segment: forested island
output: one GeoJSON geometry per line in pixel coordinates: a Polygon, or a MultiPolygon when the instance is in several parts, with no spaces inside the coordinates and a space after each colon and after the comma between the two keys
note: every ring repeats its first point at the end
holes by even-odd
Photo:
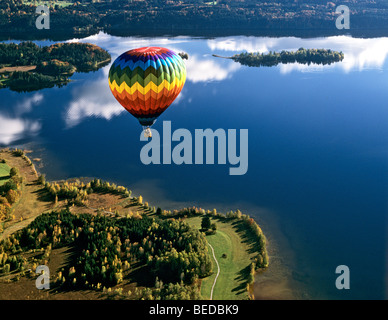
{"type": "Polygon", "coordinates": [[[71,0],[51,1],[29,0],[1,0],[0,5],[0,36],[5,40],[11,37],[15,39],[30,37],[35,39],[50,38],[56,40],[68,39],[77,36],[85,36],[94,34],[101,30],[110,34],[122,36],[137,35],[163,35],[167,34],[180,35],[215,35],[240,34],[260,34],[272,31],[280,32],[284,35],[290,35],[307,36],[325,34],[341,34],[348,32],[364,35],[369,31],[376,33],[380,36],[386,34],[388,29],[388,6],[386,0],[379,0],[371,1],[367,0],[351,1],[333,0],[329,1],[311,0],[277,0],[271,1],[257,0],[220,0],[216,1],[198,0],[184,0],[180,1],[162,0],[132,0],[128,1],[114,0],[71,0]],[[347,5],[350,9],[352,28],[348,30],[338,30],[334,24],[339,15],[335,9],[340,5],[347,5]],[[39,4],[44,4],[50,7],[50,29],[38,30],[35,25],[37,17],[36,8],[39,4]]]}
{"type": "Polygon", "coordinates": [[[66,181],[47,182],[44,175],[37,173],[33,164],[22,150],[2,149],[0,153],[0,259],[0,298],[21,299],[39,299],[43,294],[45,300],[50,298],[37,288],[31,295],[32,284],[38,276],[35,272],[38,265],[47,265],[50,270],[50,294],[67,299],[113,299],[148,300],[159,299],[168,300],[215,299],[253,299],[252,288],[256,272],[267,269],[269,263],[265,236],[255,220],[238,210],[222,214],[215,209],[209,210],[194,207],[171,211],[150,206],[141,196],[133,197],[130,189],[98,179],[74,179],[66,181]]]}
{"type": "Polygon", "coordinates": [[[223,57],[213,54],[213,56],[218,57],[231,59],[243,65],[252,67],[271,66],[275,66],[281,63],[284,64],[290,63],[311,64],[316,64],[327,65],[344,60],[344,53],[331,50],[321,49],[310,49],[300,48],[296,51],[286,51],[284,50],[280,52],[259,53],[260,52],[252,53],[245,52],[234,55],[231,57],[223,57]]]}
{"type": "Polygon", "coordinates": [[[63,85],[69,82],[69,78],[76,72],[87,72],[97,70],[110,62],[111,58],[110,54],[105,50],[95,45],[87,43],[59,43],[48,46],[41,47],[32,42],[27,41],[19,44],[11,43],[0,43],[0,88],[7,87],[15,91],[32,91],[44,88],[63,85]]]}

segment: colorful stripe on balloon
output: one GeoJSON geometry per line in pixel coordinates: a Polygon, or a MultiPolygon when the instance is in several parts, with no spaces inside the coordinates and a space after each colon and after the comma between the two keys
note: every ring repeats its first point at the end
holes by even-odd
{"type": "Polygon", "coordinates": [[[113,94],[123,107],[136,117],[142,125],[148,125],[167,109],[180,93],[184,85],[186,78],[186,69],[183,61],[179,55],[169,49],[157,47],[144,47],[126,52],[118,57],[112,65],[109,74],[109,85],[113,94]]]}

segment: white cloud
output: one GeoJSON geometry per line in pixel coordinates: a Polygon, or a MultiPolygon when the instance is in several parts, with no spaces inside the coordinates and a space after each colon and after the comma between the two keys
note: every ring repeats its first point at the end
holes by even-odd
{"type": "MultiPolygon", "coordinates": [[[[178,53],[179,52],[186,51],[180,47],[181,44],[189,42],[200,41],[186,37],[178,37],[166,38],[168,37],[156,38],[128,37],[123,38],[109,35],[102,32],[97,34],[83,39],[73,39],[68,42],[91,42],[103,48],[107,48],[112,56],[112,62],[120,55],[124,52],[134,48],[148,46],[161,46],[166,47],[178,53]]],[[[193,54],[189,53],[189,59],[184,61],[187,69],[187,80],[194,82],[203,82],[217,80],[223,80],[230,77],[232,72],[236,71],[239,67],[239,65],[231,61],[218,61],[212,57],[205,59],[201,56],[194,53],[193,54]]],[[[110,66],[108,66],[107,71],[109,71],[110,66]]]]}
{"type": "Polygon", "coordinates": [[[97,45],[108,50],[112,57],[113,62],[118,56],[127,51],[136,48],[150,46],[158,46],[167,47],[172,50],[176,52],[184,51],[174,45],[186,42],[192,41],[192,39],[185,37],[174,37],[170,38],[166,37],[147,38],[137,37],[122,37],[112,36],[107,34],[103,32],[99,32],[98,34],[94,35],[81,39],[72,39],[67,42],[75,42],[92,43],[97,45]]]}
{"type": "Polygon", "coordinates": [[[187,75],[187,80],[196,83],[196,82],[219,81],[224,80],[231,77],[232,74],[240,68],[240,65],[230,60],[226,61],[222,61],[218,62],[216,58],[204,59],[197,55],[193,55],[186,61],[187,75]]]}
{"type": "Polygon", "coordinates": [[[268,38],[246,37],[231,37],[229,38],[219,38],[208,40],[207,43],[208,47],[213,51],[219,50],[226,51],[239,52],[243,51],[254,52],[265,52],[269,51],[268,47],[273,45],[277,42],[276,38],[268,38]]]}
{"type": "Polygon", "coordinates": [[[290,63],[288,64],[280,64],[277,66],[282,74],[286,74],[292,72],[292,71],[307,72],[311,73],[314,72],[319,72],[323,70],[324,69],[332,68],[334,67],[333,63],[332,65],[323,65],[311,64],[311,65],[296,63],[290,63]]]}
{"type": "MultiPolygon", "coordinates": [[[[187,81],[195,83],[214,81],[220,81],[231,78],[234,73],[241,68],[241,65],[231,60],[212,57],[209,53],[223,51],[230,55],[243,51],[260,52],[287,50],[296,50],[301,47],[308,48],[325,48],[344,52],[345,58],[342,62],[329,65],[305,65],[296,63],[280,65],[277,67],[281,73],[300,72],[319,72],[333,68],[339,69],[347,72],[369,68],[381,68],[388,56],[388,38],[378,38],[370,39],[354,38],[347,36],[339,36],[323,38],[304,39],[292,37],[274,38],[237,36],[239,37],[226,37],[207,40],[206,44],[210,51],[204,54],[203,49],[188,51],[189,59],[185,61],[187,72],[187,81]]],[[[73,98],[66,112],[65,120],[68,127],[76,125],[88,117],[99,117],[108,120],[120,114],[126,110],[116,101],[109,88],[107,81],[110,65],[103,68],[102,73],[98,78],[74,89],[73,98]]],[[[90,42],[108,49],[112,56],[112,62],[122,53],[132,48],[146,46],[165,46],[177,52],[187,50],[178,48],[183,44],[189,42],[204,41],[184,37],[166,38],[116,37],[101,33],[82,39],[75,39],[70,41],[90,42]]],[[[20,110],[30,110],[33,105],[37,105],[44,97],[36,96],[30,101],[26,101],[20,106],[20,110]]],[[[183,97],[182,93],[175,102],[179,102],[183,97]]]]}
{"type": "MultiPolygon", "coordinates": [[[[74,89],[72,94],[73,98],[66,111],[65,118],[66,126],[69,128],[77,125],[85,119],[91,117],[102,118],[106,120],[110,120],[114,117],[119,115],[123,112],[127,112],[114,97],[109,87],[108,78],[109,67],[104,67],[103,76],[93,81],[90,81],[81,87],[74,89]]],[[[185,96],[182,92],[174,101],[175,106],[185,96]]]]}
{"type": "Polygon", "coordinates": [[[66,112],[65,119],[67,127],[72,127],[80,123],[84,118],[93,117],[102,118],[108,120],[121,113],[125,110],[116,100],[112,94],[108,84],[108,80],[109,66],[108,67],[104,67],[103,76],[93,81],[88,81],[82,86],[75,89],[72,94],[73,98],[66,112]]]}
{"type": "Polygon", "coordinates": [[[31,111],[33,106],[36,106],[42,103],[44,98],[43,94],[39,93],[37,93],[32,96],[28,98],[17,104],[16,104],[15,108],[17,116],[18,115],[23,115],[21,114],[27,113],[31,111]]]}
{"type": "Polygon", "coordinates": [[[26,135],[31,134],[35,134],[39,131],[41,126],[39,122],[37,121],[24,120],[19,118],[10,118],[0,115],[0,144],[7,145],[17,140],[22,138],[26,135]]]}

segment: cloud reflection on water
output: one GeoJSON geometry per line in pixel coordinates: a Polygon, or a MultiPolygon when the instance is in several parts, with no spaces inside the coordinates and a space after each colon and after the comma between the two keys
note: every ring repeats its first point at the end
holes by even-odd
{"type": "MultiPolygon", "coordinates": [[[[346,54],[342,62],[324,66],[323,65],[283,64],[276,67],[283,74],[294,72],[321,72],[332,69],[341,70],[347,73],[353,71],[361,71],[369,68],[376,69],[382,68],[387,58],[388,52],[388,38],[375,38],[367,39],[344,36],[337,36],[322,38],[303,39],[292,37],[271,38],[267,37],[251,37],[243,36],[216,38],[207,40],[184,37],[167,37],[153,38],[129,37],[123,38],[101,33],[82,39],[74,39],[69,42],[81,41],[93,43],[106,49],[112,54],[112,62],[123,52],[132,48],[144,46],[165,46],[177,52],[185,51],[189,53],[189,59],[185,61],[187,69],[187,82],[198,84],[214,81],[222,81],[232,78],[233,74],[243,69],[241,65],[230,60],[215,58],[210,54],[223,52],[224,55],[232,55],[243,51],[254,52],[262,52],[286,50],[295,50],[300,47],[311,48],[324,48],[342,51],[346,54]]],[[[81,86],[74,86],[72,93],[72,99],[69,103],[64,117],[67,128],[75,126],[88,117],[97,117],[109,120],[125,111],[117,102],[111,94],[107,81],[110,65],[103,68],[96,78],[86,81],[81,86]]],[[[14,125],[2,125],[0,130],[0,143],[9,143],[21,136],[23,131],[37,131],[40,126],[38,121],[28,121],[20,119],[21,115],[32,111],[33,107],[43,103],[43,97],[42,93],[37,93],[15,105],[14,110],[15,118],[2,115],[0,119],[14,125]]],[[[185,99],[189,100],[192,98],[187,94],[181,96],[174,103],[178,104],[185,99]]]]}
{"type": "Polygon", "coordinates": [[[227,61],[227,63],[218,62],[213,58],[203,58],[199,55],[192,55],[186,63],[187,71],[187,80],[195,83],[200,82],[217,81],[221,81],[226,79],[231,78],[232,74],[240,68],[240,65],[235,63],[236,62],[227,61]]]}
{"type": "Polygon", "coordinates": [[[22,139],[29,135],[33,135],[38,133],[41,127],[40,121],[36,120],[27,119],[21,116],[32,111],[34,106],[40,105],[43,102],[44,98],[43,94],[39,93],[36,93],[24,99],[20,102],[15,104],[13,108],[10,105],[7,109],[7,113],[0,113],[0,145],[9,145],[13,143],[18,140],[22,139]],[[14,114],[11,116],[8,114],[14,114]]]}
{"type": "Polygon", "coordinates": [[[38,121],[25,120],[20,118],[12,118],[0,115],[0,145],[9,145],[14,142],[20,139],[23,139],[26,135],[35,134],[38,132],[41,126],[38,121]]]}
{"type": "Polygon", "coordinates": [[[226,51],[236,53],[245,51],[250,52],[263,52],[287,50],[296,50],[301,47],[307,48],[330,49],[344,52],[345,57],[342,62],[324,66],[322,65],[307,65],[295,63],[291,64],[283,64],[278,66],[281,73],[288,73],[294,71],[309,72],[313,72],[331,68],[336,68],[341,69],[345,72],[356,71],[361,71],[370,68],[380,68],[383,66],[388,54],[388,38],[372,38],[368,39],[360,38],[353,38],[349,36],[337,36],[322,38],[304,39],[292,37],[271,38],[261,37],[241,37],[234,37],[220,38],[208,40],[208,46],[213,52],[220,51],[226,51]]]}
{"type": "MultiPolygon", "coordinates": [[[[345,72],[370,68],[381,68],[386,60],[388,52],[388,38],[374,38],[370,39],[354,38],[347,36],[337,36],[322,38],[304,39],[292,37],[271,38],[265,37],[250,37],[244,36],[217,38],[206,40],[204,45],[200,42],[204,39],[193,39],[185,37],[162,38],[150,38],[132,37],[122,38],[101,33],[79,40],[75,39],[71,41],[91,42],[106,49],[111,53],[113,62],[122,53],[133,48],[145,46],[165,46],[177,52],[185,51],[189,53],[189,59],[185,61],[187,69],[187,81],[195,84],[230,79],[234,73],[241,69],[241,65],[230,60],[215,58],[209,54],[214,53],[225,52],[229,55],[245,51],[252,52],[262,52],[286,50],[296,50],[301,47],[308,48],[324,48],[345,52],[345,57],[342,62],[329,65],[282,64],[277,67],[282,74],[293,72],[319,72],[333,68],[341,69],[345,72]]],[[[107,78],[110,66],[103,68],[102,77],[86,82],[81,86],[75,88],[72,95],[73,99],[69,104],[65,119],[68,128],[78,124],[84,119],[90,117],[98,117],[109,120],[125,111],[113,97],[108,86],[107,78]]],[[[174,102],[176,104],[183,100],[182,96],[174,102]]]]}
{"type": "Polygon", "coordinates": [[[42,103],[44,98],[43,94],[41,93],[35,93],[34,95],[25,99],[19,103],[15,105],[15,113],[20,116],[21,115],[26,113],[31,112],[33,107],[38,105],[42,103]]]}
{"type": "Polygon", "coordinates": [[[67,128],[78,125],[83,119],[90,117],[95,117],[109,120],[113,117],[118,115],[125,111],[123,107],[116,101],[111,92],[108,83],[108,76],[110,65],[103,68],[102,76],[100,75],[97,79],[85,82],[82,86],[75,87],[72,93],[72,99],[65,113],[65,121],[67,128]]]}
{"type": "MultiPolygon", "coordinates": [[[[65,121],[68,128],[77,125],[84,119],[90,117],[97,117],[109,120],[125,111],[123,107],[115,100],[109,89],[108,82],[109,65],[103,68],[103,74],[96,79],[86,82],[81,86],[75,88],[72,94],[73,99],[70,103],[65,115],[65,121]]],[[[185,60],[187,71],[187,81],[194,83],[213,81],[221,81],[231,77],[232,74],[241,67],[240,65],[228,60],[218,60],[211,57],[203,57],[203,53],[190,53],[189,60],[185,60]]],[[[169,39],[167,38],[122,38],[110,36],[102,33],[80,40],[83,42],[91,42],[109,50],[112,56],[112,62],[122,53],[129,49],[144,46],[166,46],[176,52],[186,51],[179,46],[184,42],[192,41],[190,39],[178,38],[169,39]]],[[[178,104],[185,98],[181,93],[174,102],[174,106],[178,104]]]]}

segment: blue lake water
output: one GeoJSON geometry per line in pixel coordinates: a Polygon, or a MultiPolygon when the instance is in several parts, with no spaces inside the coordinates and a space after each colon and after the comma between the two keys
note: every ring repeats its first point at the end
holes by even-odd
{"type": "MultiPolygon", "coordinates": [[[[153,128],[161,131],[163,121],[171,121],[172,129],[185,128],[194,133],[194,129],[249,129],[249,170],[244,176],[229,176],[229,165],[143,165],[139,158],[140,150],[145,143],[140,141],[141,128],[136,119],[124,110],[110,93],[107,78],[110,65],[92,73],[76,73],[68,86],[18,94],[7,89],[0,90],[0,145],[5,146],[20,146],[34,150],[32,157],[43,158],[37,168],[51,180],[80,176],[98,177],[124,185],[141,195],[153,205],[168,209],[195,205],[203,208],[224,211],[239,209],[256,218],[269,238],[270,252],[279,269],[269,272],[269,278],[277,272],[284,272],[288,288],[298,297],[310,299],[386,299],[388,166],[388,38],[358,39],[345,36],[304,39],[297,38],[231,37],[206,39],[181,37],[171,38],[120,38],[101,34],[75,41],[92,42],[110,51],[113,60],[122,52],[141,46],[165,46],[177,52],[187,51],[187,81],[180,96],[166,112],[161,115],[153,128]],[[346,53],[344,61],[327,66],[293,64],[259,68],[246,67],[227,59],[215,58],[212,54],[227,56],[244,51],[295,50],[300,47],[333,49],[346,53]],[[347,265],[350,270],[350,290],[338,290],[335,286],[337,265],[347,265]]],[[[50,44],[41,40],[38,44],[50,44]]]]}

